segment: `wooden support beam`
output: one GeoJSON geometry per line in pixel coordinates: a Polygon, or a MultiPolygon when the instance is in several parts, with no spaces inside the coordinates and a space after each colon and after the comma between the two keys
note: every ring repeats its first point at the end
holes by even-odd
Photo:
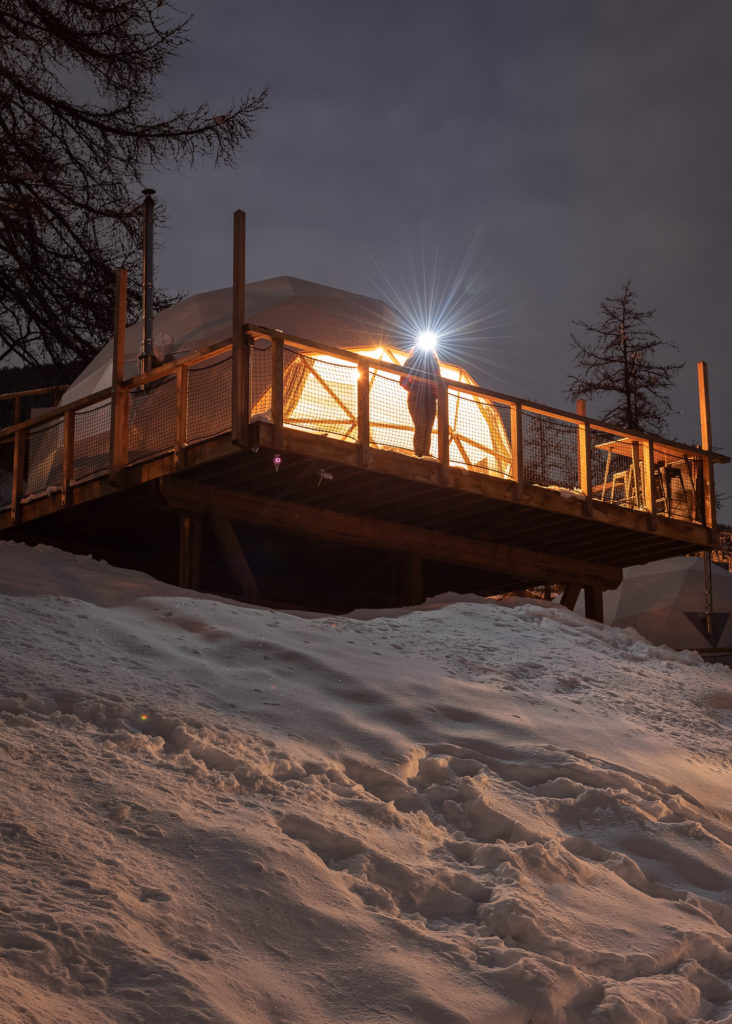
{"type": "Polygon", "coordinates": [[[361,464],[364,468],[368,467],[370,460],[370,381],[371,377],[369,363],[363,359],[358,360],[358,376],[357,393],[358,439],[361,456],[361,464]]]}
{"type": "Polygon", "coordinates": [[[271,415],[274,432],[275,443],[278,447],[282,444],[284,413],[284,336],[276,336],[272,338],[271,359],[271,415]]]}
{"type": "Polygon", "coordinates": [[[512,462],[512,475],[516,485],[516,491],[517,497],[521,498],[524,490],[523,457],[523,426],[522,419],[523,411],[520,403],[514,402],[511,406],[511,440],[512,462]]]}
{"type": "Polygon", "coordinates": [[[187,439],[188,399],[188,367],[184,363],[176,367],[176,400],[175,423],[175,448],[174,463],[176,470],[184,464],[184,457],[187,439]]]}
{"type": "Polygon", "coordinates": [[[125,336],[127,289],[127,272],[125,268],[119,268],[116,273],[112,371],[112,386],[109,467],[110,480],[114,483],[118,481],[127,461],[129,393],[122,388],[125,365],[125,336]]]}
{"type": "MultiPolygon", "coordinates": [[[[709,540],[705,527],[697,527],[687,521],[660,516],[654,524],[645,512],[601,501],[588,502],[578,495],[577,501],[568,500],[565,496],[545,487],[526,485],[519,496],[515,481],[480,473],[473,473],[451,468],[449,486],[463,493],[471,493],[512,505],[517,509],[538,509],[561,515],[562,519],[575,518],[593,520],[599,524],[688,541],[691,548],[708,546],[709,540]]],[[[360,453],[357,445],[345,444],[339,439],[329,438],[295,430],[286,430],[280,443],[276,443],[272,424],[261,422],[253,425],[254,435],[252,446],[280,452],[294,452],[308,457],[330,459],[335,462],[356,467],[360,465],[360,453]]],[[[420,459],[398,452],[371,447],[370,468],[376,472],[431,485],[444,486],[440,478],[440,467],[436,460],[420,459]]],[[[190,460],[190,466],[200,464],[190,460]]]]}
{"type": "Polygon", "coordinates": [[[116,425],[112,440],[112,444],[110,464],[110,482],[116,486],[122,486],[124,482],[124,472],[128,462],[130,391],[121,388],[117,394],[115,415],[116,425]]]}
{"type": "Polygon", "coordinates": [[[449,447],[450,443],[449,430],[449,398],[447,381],[440,376],[437,381],[437,417],[438,439],[438,458],[440,466],[440,479],[443,484],[447,484],[449,480],[450,467],[449,462],[449,447]]]}
{"type": "Polygon", "coordinates": [[[246,316],[245,264],[246,258],[246,214],[238,209],[234,215],[232,312],[232,439],[237,445],[245,446],[248,442],[250,410],[250,356],[249,341],[244,331],[246,316]]]}
{"type": "Polygon", "coordinates": [[[584,586],[585,614],[586,618],[602,623],[603,621],[603,589],[601,585],[597,583],[589,583],[584,586]]]}
{"type": "Polygon", "coordinates": [[[528,581],[597,582],[607,587],[616,587],[622,579],[621,570],[615,567],[406,525],[358,516],[347,515],[292,502],[273,499],[170,477],[160,480],[160,491],[165,501],[173,508],[219,515],[232,519],[296,533],[322,540],[384,550],[405,551],[440,562],[462,565],[528,581]]]}
{"type": "Polygon", "coordinates": [[[200,517],[181,513],[179,523],[179,586],[188,589],[198,589],[200,585],[200,567],[202,522],[200,517]]]}
{"type": "Polygon", "coordinates": [[[707,451],[711,451],[712,445],[712,437],[709,392],[708,379],[708,372],[706,362],[700,360],[697,364],[700,414],[701,435],[702,439],[702,448],[707,451]]]}
{"type": "Polygon", "coordinates": [[[643,508],[642,482],[640,465],[641,461],[640,456],[640,441],[633,440],[631,443],[631,454],[632,486],[631,495],[633,495],[634,507],[638,509],[643,508]]]}
{"type": "Polygon", "coordinates": [[[27,430],[21,429],[15,433],[14,440],[13,467],[13,476],[11,502],[11,524],[15,525],[21,521],[22,513],[22,503],[25,480],[25,469],[27,438],[27,430]]]}
{"type": "Polygon", "coordinates": [[[565,588],[560,601],[561,605],[568,608],[569,610],[573,610],[579,597],[583,585],[580,582],[574,581],[565,588]]]}
{"type": "Polygon", "coordinates": [[[648,512],[654,517],[652,521],[655,522],[656,504],[656,488],[654,474],[654,463],[655,457],[653,440],[647,439],[643,444],[642,475],[642,490],[644,498],[643,504],[648,512]]]}
{"type": "MultiPolygon", "coordinates": [[[[712,446],[712,435],[707,365],[704,361],[699,361],[697,365],[702,447],[706,452],[711,452],[712,446]]],[[[704,487],[705,525],[716,530],[716,508],[713,463],[713,458],[709,454],[704,461],[704,487]]]]}
{"type": "Polygon", "coordinates": [[[256,603],[260,602],[261,598],[259,588],[253,575],[232,525],[229,517],[209,508],[213,528],[228,566],[239,586],[241,594],[245,601],[256,603]]]}
{"type": "Polygon", "coordinates": [[[127,283],[128,277],[126,268],[120,268],[116,271],[115,282],[115,304],[114,313],[112,383],[113,387],[119,386],[125,377],[125,343],[127,296],[127,283]]]}
{"type": "Polygon", "coordinates": [[[64,429],[62,459],[62,471],[61,500],[63,506],[67,505],[70,499],[74,470],[75,432],[75,412],[71,410],[64,413],[64,429]]]}
{"type": "MultiPolygon", "coordinates": [[[[578,479],[579,487],[588,502],[592,500],[591,448],[591,429],[585,421],[579,421],[578,426],[578,449],[577,453],[578,467],[578,479]]],[[[576,405],[578,417],[586,417],[586,403],[584,399],[578,399],[576,405]]]]}
{"type": "Polygon", "coordinates": [[[422,603],[424,599],[422,564],[422,557],[412,552],[404,552],[398,556],[399,563],[401,599],[408,605],[417,605],[422,603]]]}

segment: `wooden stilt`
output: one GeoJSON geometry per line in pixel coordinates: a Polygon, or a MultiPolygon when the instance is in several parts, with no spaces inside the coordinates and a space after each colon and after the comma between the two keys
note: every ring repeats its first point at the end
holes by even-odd
{"type": "Polygon", "coordinates": [[[414,605],[421,604],[424,599],[422,565],[422,558],[414,552],[404,552],[399,555],[399,571],[401,583],[402,600],[408,605],[414,605]]]}
{"type": "Polygon", "coordinates": [[[187,589],[198,589],[200,585],[200,565],[202,524],[200,517],[185,513],[181,513],[179,521],[179,585],[187,589]]]}
{"type": "Polygon", "coordinates": [[[226,559],[228,566],[239,586],[242,598],[247,601],[258,603],[261,599],[259,588],[240,545],[230,519],[215,514],[211,516],[213,528],[226,559]]]}
{"type": "Polygon", "coordinates": [[[603,589],[601,585],[595,584],[591,584],[584,587],[585,609],[585,617],[601,623],[603,622],[603,589]]]}
{"type": "Polygon", "coordinates": [[[577,582],[572,582],[566,586],[560,601],[563,606],[573,610],[575,606],[582,588],[581,584],[577,582]]]}

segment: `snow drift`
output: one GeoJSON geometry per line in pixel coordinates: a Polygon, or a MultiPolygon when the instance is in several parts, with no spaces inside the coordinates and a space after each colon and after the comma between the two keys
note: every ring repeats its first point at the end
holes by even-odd
{"type": "Polygon", "coordinates": [[[2,630],[0,871],[0,976],[7,1024],[343,1024],[378,1021],[442,1024],[651,1024],[732,1020],[732,830],[729,746],[732,706],[729,669],[647,644],[635,632],[591,624],[563,609],[531,602],[447,601],[418,609],[345,618],[296,616],[207,598],[55,550],[0,544],[2,630]]]}

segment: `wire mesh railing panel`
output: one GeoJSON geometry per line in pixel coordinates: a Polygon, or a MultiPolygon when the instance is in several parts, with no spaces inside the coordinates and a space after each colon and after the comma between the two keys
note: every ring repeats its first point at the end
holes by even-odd
{"type": "Polygon", "coordinates": [[[174,448],[175,440],[176,380],[173,375],[139,390],[130,393],[128,449],[128,462],[132,464],[168,452],[174,448]]]}
{"type": "Polygon", "coordinates": [[[231,427],[232,392],[232,355],[228,353],[211,360],[191,367],[188,373],[188,397],[186,431],[186,442],[190,444],[211,438],[230,431],[231,427]]]}
{"type": "Polygon", "coordinates": [[[358,410],[358,369],[356,364],[333,357],[296,354],[292,359],[286,361],[283,384],[283,421],[286,426],[354,441],[357,440],[358,410]]]}
{"type": "MultiPolygon", "coordinates": [[[[412,382],[407,391],[405,373],[334,351],[321,352],[289,341],[282,352],[282,417],[286,427],[350,442],[358,441],[360,372],[368,372],[368,444],[418,457],[439,458],[439,427],[446,427],[449,465],[506,479],[515,478],[513,425],[516,407],[520,408],[523,478],[528,484],[589,494],[593,500],[654,513],[687,523],[705,524],[708,462],[702,455],[666,442],[626,436],[616,429],[528,407],[470,389],[467,384],[445,378],[448,424],[438,422],[438,386],[430,380],[412,382]],[[583,463],[585,436],[589,447],[589,481],[583,463]]],[[[219,352],[129,394],[127,453],[130,466],[176,449],[177,379],[187,381],[185,443],[192,444],[229,433],[231,427],[233,354],[219,352]]],[[[14,474],[14,443],[0,444],[0,510],[13,505],[13,476],[22,481],[20,498],[28,500],[110,471],[111,398],[72,412],[74,445],[69,481],[63,481],[64,415],[38,425],[25,424],[24,465],[14,474]]],[[[273,347],[270,339],[256,338],[249,348],[251,418],[273,421],[273,347]]]]}
{"type": "Polygon", "coordinates": [[[40,427],[29,430],[27,438],[27,470],[23,490],[23,497],[35,495],[61,487],[62,479],[64,422],[62,417],[40,427]]]}
{"type": "Polygon", "coordinates": [[[576,491],[580,491],[580,476],[578,439],[579,433],[577,424],[522,409],[523,463],[523,475],[527,483],[576,491]]]}
{"type": "MultiPolygon", "coordinates": [[[[258,339],[250,348],[250,376],[251,418],[271,420],[272,392],[272,367],[271,342],[264,342],[258,339]]],[[[294,357],[294,353],[285,348],[284,359],[285,370],[294,357]]]]}
{"type": "Polygon", "coordinates": [[[704,460],[689,453],[654,443],[653,454],[653,478],[655,511],[668,517],[703,524],[705,520],[705,474],[706,468],[704,460]]]}
{"type": "Polygon", "coordinates": [[[73,479],[77,481],[109,471],[109,452],[111,421],[111,399],[77,413],[75,417],[73,470],[73,479]]]}
{"type": "Polygon", "coordinates": [[[645,489],[644,460],[644,447],[641,441],[620,435],[616,432],[606,431],[594,426],[590,432],[592,497],[597,500],[639,510],[647,508],[645,489]]]}
{"type": "Polygon", "coordinates": [[[415,442],[421,453],[438,458],[438,445],[436,421],[436,401],[428,394],[422,396],[424,400],[412,402],[417,424],[410,414],[407,391],[401,385],[399,375],[378,369],[370,371],[369,392],[370,443],[381,447],[415,454],[415,442]]]}
{"type": "Polygon", "coordinates": [[[449,447],[449,464],[507,478],[511,477],[512,467],[511,438],[511,407],[506,403],[489,401],[481,396],[450,386],[448,391],[449,447]]]}

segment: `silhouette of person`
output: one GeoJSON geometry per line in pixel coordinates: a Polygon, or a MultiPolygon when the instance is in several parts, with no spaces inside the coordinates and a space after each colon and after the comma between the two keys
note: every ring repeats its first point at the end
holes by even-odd
{"type": "MultiPolygon", "coordinates": [[[[437,408],[437,380],[427,380],[422,377],[405,374],[400,380],[400,384],[408,391],[407,405],[414,425],[414,452],[420,458],[429,455],[433,429],[437,408]]],[[[440,375],[439,364],[435,354],[431,349],[417,345],[412,351],[404,364],[404,369],[432,375],[436,378],[440,375]]]]}

